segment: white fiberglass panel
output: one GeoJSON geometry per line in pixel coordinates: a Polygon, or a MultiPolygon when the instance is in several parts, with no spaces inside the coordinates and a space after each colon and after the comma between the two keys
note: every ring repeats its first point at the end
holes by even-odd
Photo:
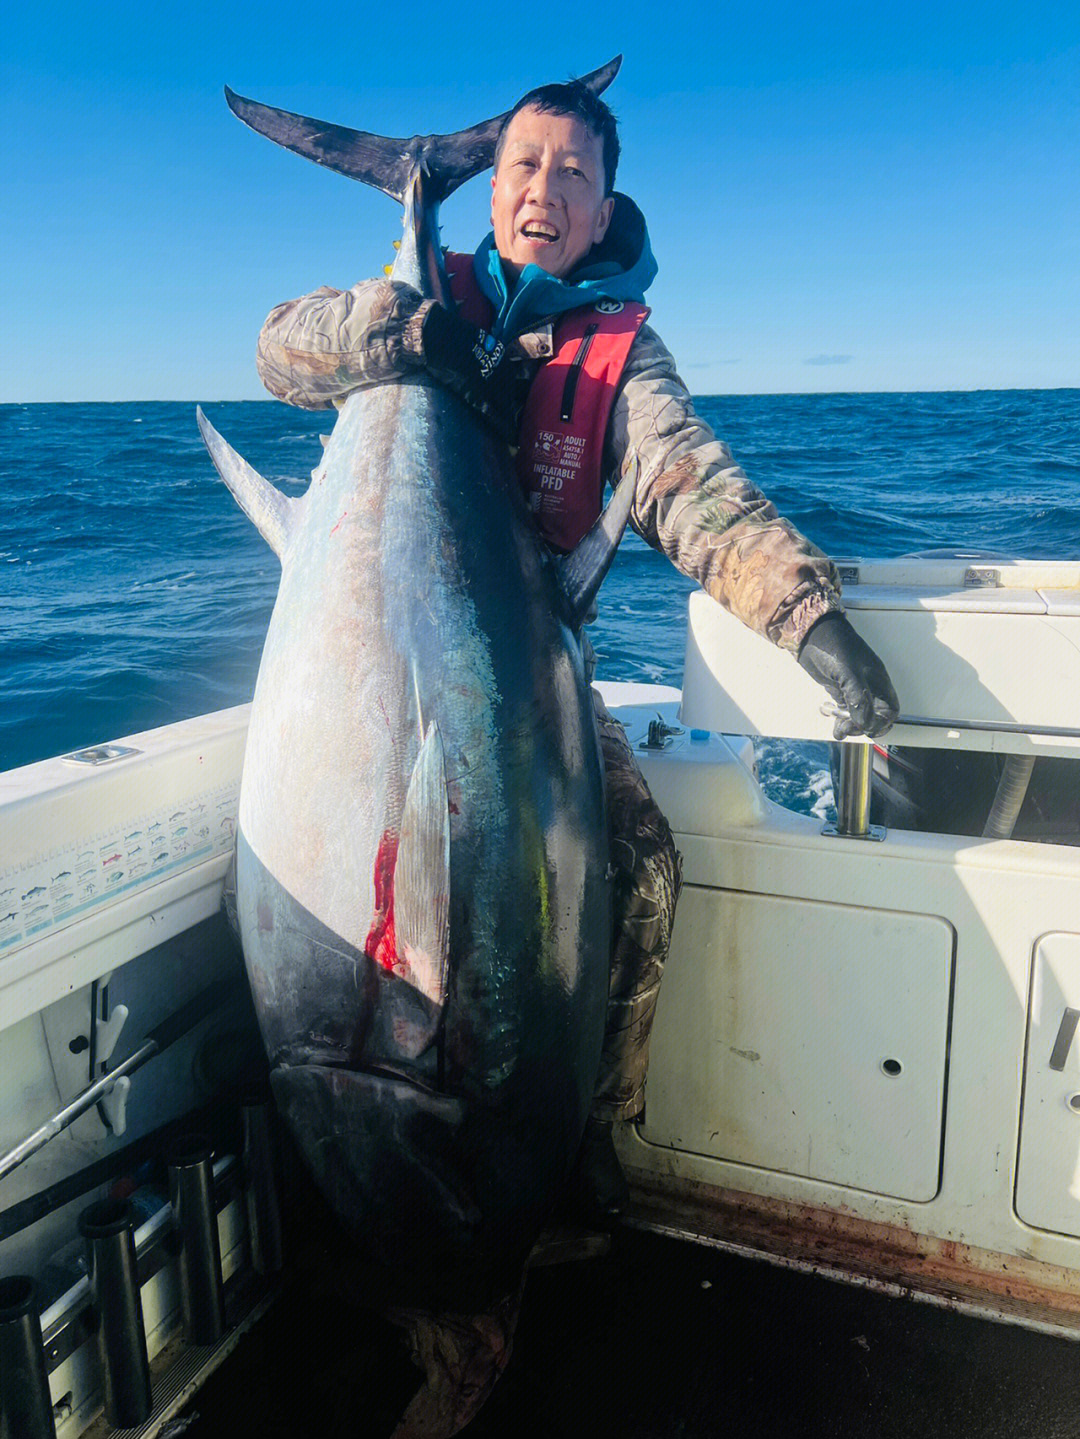
{"type": "MultiPolygon", "coordinates": [[[[874,586],[867,586],[851,597],[849,618],[861,637],[882,657],[901,699],[901,717],[888,737],[891,744],[1002,753],[1075,755],[1080,747],[1076,716],[1080,709],[1080,616],[1061,599],[1052,607],[1032,590],[1025,605],[1015,605],[1012,591],[977,590],[948,609],[931,608],[924,593],[912,590],[904,607],[891,591],[878,605],[874,586]]],[[[703,592],[690,595],[681,720],[685,725],[718,731],[823,741],[831,739],[832,721],[821,688],[782,651],[748,629],[703,592]]]]}
{"type": "Polygon", "coordinates": [[[653,1035],[642,1137],[650,1143],[916,1201],[931,1201],[939,1187],[953,939],[952,926],[935,917],[687,886],[682,895],[653,1035]]]}
{"type": "Polygon", "coordinates": [[[1034,1226],[1080,1237],[1080,1032],[1080,934],[1057,933],[1044,936],[1035,947],[1015,1206],[1019,1218],[1034,1226]]]}

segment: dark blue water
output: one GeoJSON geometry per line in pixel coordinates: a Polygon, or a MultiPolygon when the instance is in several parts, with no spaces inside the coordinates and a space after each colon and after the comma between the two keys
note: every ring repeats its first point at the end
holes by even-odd
{"type": "MultiPolygon", "coordinates": [[[[250,699],[278,576],[278,563],[216,478],[198,435],[191,403],[0,406],[0,464],[3,504],[0,532],[0,770],[250,699]]],[[[728,397],[701,399],[698,407],[781,511],[834,557],[892,555],[931,547],[963,545],[1049,559],[1080,556],[1080,390],[918,394],[728,397]]],[[[680,683],[686,598],[693,584],[629,535],[604,588],[594,642],[600,655],[600,677],[680,683]]],[[[330,420],[268,402],[209,405],[210,418],[255,467],[290,493],[300,493],[321,452],[318,436],[330,420]]],[[[820,789],[819,766],[791,780],[793,802],[820,789]]]]}

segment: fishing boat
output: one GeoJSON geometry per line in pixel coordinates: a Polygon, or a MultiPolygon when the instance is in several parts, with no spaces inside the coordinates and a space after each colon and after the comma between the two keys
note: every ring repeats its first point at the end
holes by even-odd
{"type": "MultiPolygon", "coordinates": [[[[683,854],[684,886],[653,1036],[644,1115],[616,1135],[633,1194],[626,1224],[1051,1333],[1080,1337],[1080,865],[1071,790],[1045,833],[1016,826],[1033,766],[1076,760],[1080,744],[1080,564],[951,555],[841,563],[848,614],[893,675],[904,712],[879,763],[947,755],[960,775],[992,758],[996,774],[983,823],[921,829],[874,779],[874,746],[855,739],[838,748],[835,822],[791,812],[767,798],[755,770],[757,737],[829,742],[834,721],[822,690],[786,656],[738,624],[702,592],[690,596],[683,687],[611,682],[599,687],[627,734],[683,854]]],[[[248,710],[242,706],[111,741],[0,775],[0,1354],[27,1376],[25,1436],[158,1432],[272,1299],[281,1253],[269,1108],[261,1094],[240,1092],[252,1072],[253,1023],[222,898],[233,849],[248,710]],[[151,1157],[168,1162],[168,1182],[146,1181],[151,1157]]]]}

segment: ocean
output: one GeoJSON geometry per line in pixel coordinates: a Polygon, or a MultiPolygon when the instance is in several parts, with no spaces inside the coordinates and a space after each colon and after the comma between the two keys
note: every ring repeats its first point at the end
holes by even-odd
{"type": "MultiPolygon", "coordinates": [[[[0,472],[4,498],[0,542],[0,771],[250,699],[278,577],[278,562],[217,479],[196,429],[194,403],[0,405],[0,472]]],[[[1080,557],[1080,390],[700,397],[696,406],[780,510],[834,558],[888,556],[941,547],[962,547],[1037,558],[1080,557]]],[[[693,583],[629,533],[600,595],[600,617],[592,632],[601,678],[681,683],[686,602],[693,583]]],[[[302,493],[332,419],[269,402],[204,404],[210,419],[252,464],[291,495],[302,493]]],[[[830,799],[823,746],[791,747],[772,741],[758,755],[770,796],[801,811],[822,813],[830,799]]]]}

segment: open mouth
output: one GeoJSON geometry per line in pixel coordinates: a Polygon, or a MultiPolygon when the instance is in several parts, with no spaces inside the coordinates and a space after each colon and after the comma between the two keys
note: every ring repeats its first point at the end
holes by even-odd
{"type": "Polygon", "coordinates": [[[526,240],[543,243],[553,243],[559,239],[559,234],[555,226],[542,222],[529,222],[522,226],[521,234],[526,240]]]}

